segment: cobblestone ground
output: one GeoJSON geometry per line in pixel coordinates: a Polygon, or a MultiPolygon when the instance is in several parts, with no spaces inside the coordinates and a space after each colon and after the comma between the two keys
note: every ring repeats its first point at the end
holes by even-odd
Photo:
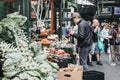
{"type": "Polygon", "coordinates": [[[101,56],[101,60],[103,64],[102,66],[96,65],[96,63],[94,60],[93,64],[95,65],[91,67],[91,66],[88,67],[92,70],[96,70],[102,72],[104,72],[105,76],[105,80],[120,80],[120,64],[115,65],[117,66],[112,66],[111,67],[110,62],[108,58],[108,54],[102,54],[101,56]]]}

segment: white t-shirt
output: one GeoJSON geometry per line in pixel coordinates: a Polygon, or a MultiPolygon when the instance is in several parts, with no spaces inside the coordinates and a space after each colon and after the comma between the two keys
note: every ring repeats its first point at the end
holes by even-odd
{"type": "Polygon", "coordinates": [[[109,35],[109,29],[102,29],[101,34],[104,39],[109,39],[107,38],[109,35]]]}

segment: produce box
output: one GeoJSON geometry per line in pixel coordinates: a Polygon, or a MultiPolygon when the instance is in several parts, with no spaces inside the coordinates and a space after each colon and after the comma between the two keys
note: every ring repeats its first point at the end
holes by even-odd
{"type": "Polygon", "coordinates": [[[72,63],[75,64],[76,62],[76,56],[72,53],[74,52],[72,48],[60,48],[62,49],[66,52],[70,54],[70,57],[72,57],[72,63]]]}
{"type": "Polygon", "coordinates": [[[74,65],[70,66],[72,65],[68,66],[67,68],[61,68],[58,73],[58,80],[82,80],[83,74],[83,67],[81,66],[72,66],[74,65]]]}

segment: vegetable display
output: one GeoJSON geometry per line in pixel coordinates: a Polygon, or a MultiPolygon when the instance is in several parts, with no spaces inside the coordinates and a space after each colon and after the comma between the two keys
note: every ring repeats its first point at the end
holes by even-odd
{"type": "Polygon", "coordinates": [[[58,67],[57,64],[50,62],[47,59],[47,54],[42,51],[41,43],[39,42],[34,42],[30,44],[28,44],[28,40],[24,33],[24,31],[22,29],[23,24],[26,22],[27,18],[21,15],[19,15],[16,11],[15,13],[9,14],[8,13],[7,18],[3,19],[0,23],[0,52],[2,68],[4,76],[3,75],[2,80],[56,80],[57,75],[57,71],[58,67]]]}

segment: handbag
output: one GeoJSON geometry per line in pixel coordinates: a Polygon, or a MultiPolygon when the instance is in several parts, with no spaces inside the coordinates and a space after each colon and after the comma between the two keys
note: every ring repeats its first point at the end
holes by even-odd
{"type": "Polygon", "coordinates": [[[104,43],[100,40],[98,40],[97,45],[98,43],[98,48],[100,51],[104,51],[104,43]]]}
{"type": "Polygon", "coordinates": [[[120,37],[116,37],[115,42],[115,44],[120,45],[120,37]]]}

